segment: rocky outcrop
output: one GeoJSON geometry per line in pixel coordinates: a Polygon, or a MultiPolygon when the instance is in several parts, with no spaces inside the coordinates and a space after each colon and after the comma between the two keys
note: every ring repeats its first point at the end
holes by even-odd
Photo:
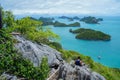
{"type": "Polygon", "coordinates": [[[67,63],[64,63],[64,64],[60,66],[59,72],[58,79],[67,80],[106,80],[104,77],[97,73],[92,71],[85,65],[81,67],[79,66],[75,66],[77,65],[71,64],[71,65],[67,63]]]}
{"type": "Polygon", "coordinates": [[[24,57],[30,60],[34,65],[35,66],[39,66],[43,57],[46,56],[48,59],[48,64],[51,65],[55,63],[59,64],[62,59],[60,55],[60,52],[59,52],[54,49],[49,47],[49,46],[41,44],[42,45],[39,45],[23,38],[23,37],[16,35],[13,37],[18,40],[18,43],[14,45],[16,46],[15,47],[20,51],[18,52],[22,53],[23,57],[24,57]]]}
{"type": "Polygon", "coordinates": [[[42,58],[42,57],[47,56],[48,60],[48,63],[50,66],[54,64],[58,64],[59,65],[58,69],[55,69],[51,68],[51,73],[52,73],[47,80],[105,80],[105,78],[99,74],[90,70],[91,69],[86,66],[84,66],[80,67],[75,65],[71,63],[71,64],[65,62],[61,57],[61,53],[50,47],[46,45],[42,44],[38,45],[37,43],[33,43],[32,41],[27,40],[24,38],[20,36],[16,35],[14,35],[14,38],[18,40],[18,43],[15,44],[15,46],[19,51],[20,52],[22,53],[23,57],[24,57],[30,60],[34,65],[35,66],[39,66],[41,62],[42,58]]]}
{"type": "Polygon", "coordinates": [[[4,73],[0,76],[0,80],[17,80],[17,77],[9,74],[4,73]]]}

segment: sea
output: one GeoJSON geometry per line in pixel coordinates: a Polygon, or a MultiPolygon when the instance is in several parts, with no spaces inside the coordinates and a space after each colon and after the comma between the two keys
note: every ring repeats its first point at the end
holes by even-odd
{"type": "Polygon", "coordinates": [[[106,66],[114,68],[120,68],[120,17],[114,16],[100,16],[100,18],[103,18],[103,21],[100,22],[100,24],[89,24],[82,22],[78,20],[70,21],[67,19],[61,19],[57,17],[54,17],[56,21],[62,22],[67,24],[75,22],[80,22],[81,26],[79,27],[59,27],[47,26],[50,27],[52,31],[60,36],[59,44],[60,43],[61,43],[63,48],[67,50],[71,50],[79,52],[79,53],[84,55],[89,56],[96,62],[100,63],[106,66]],[[109,41],[95,41],[83,40],[77,39],[75,38],[75,34],[70,33],[69,30],[70,29],[74,30],[80,28],[87,28],[96,30],[101,31],[107,34],[111,35],[111,40],[109,41]],[[99,56],[100,58],[100,59],[98,58],[99,56]]]}
{"type": "Polygon", "coordinates": [[[70,21],[66,19],[61,19],[57,18],[58,21],[63,22],[67,24],[75,22],[80,22],[81,26],[82,27],[51,27],[54,32],[59,35],[61,39],[60,42],[62,45],[64,49],[69,50],[73,50],[78,52],[87,56],[90,56],[93,60],[106,66],[108,66],[114,68],[120,68],[120,17],[102,17],[103,19],[104,20],[99,23],[101,24],[87,24],[83,22],[77,21],[78,20],[74,21],[70,21]],[[97,41],[81,40],[75,39],[75,34],[70,33],[69,30],[70,29],[74,30],[79,28],[87,28],[96,30],[101,31],[107,34],[111,35],[111,40],[109,41],[97,41]],[[100,58],[100,59],[98,58],[99,56],[100,58]]]}

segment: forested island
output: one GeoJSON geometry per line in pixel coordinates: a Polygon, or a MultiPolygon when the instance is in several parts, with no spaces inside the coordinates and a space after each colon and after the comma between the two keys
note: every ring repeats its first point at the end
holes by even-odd
{"type": "Polygon", "coordinates": [[[44,22],[43,23],[42,25],[46,26],[47,25],[52,25],[53,23],[54,18],[48,17],[41,17],[37,20],[44,22]]]}
{"type": "Polygon", "coordinates": [[[93,30],[91,29],[79,28],[80,29],[72,30],[70,28],[70,32],[76,34],[77,34],[75,38],[77,39],[90,40],[98,40],[109,41],[111,38],[111,36],[100,31],[93,30]]]}
{"type": "Polygon", "coordinates": [[[64,19],[68,19],[70,21],[79,20],[81,19],[77,16],[71,17],[64,16],[62,16],[58,18],[64,19]]]}
{"type": "Polygon", "coordinates": [[[56,20],[53,24],[54,27],[80,27],[80,23],[78,22],[73,23],[69,24],[62,23],[57,21],[56,20]]]}
{"type": "Polygon", "coordinates": [[[41,17],[38,19],[31,17],[29,18],[36,21],[42,21],[42,24],[43,26],[52,25],[55,27],[79,27],[80,25],[80,23],[79,22],[75,22],[70,24],[63,23],[58,21],[54,21],[54,18],[46,17],[41,17]]]}
{"type": "Polygon", "coordinates": [[[97,18],[90,16],[86,17],[83,17],[83,18],[79,20],[89,24],[99,24],[100,21],[104,21],[103,20],[102,18],[97,18]]]}

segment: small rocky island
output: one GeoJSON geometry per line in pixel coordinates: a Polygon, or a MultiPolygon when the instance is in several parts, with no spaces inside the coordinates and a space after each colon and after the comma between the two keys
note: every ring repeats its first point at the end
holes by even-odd
{"type": "Polygon", "coordinates": [[[66,24],[61,22],[55,21],[53,24],[54,27],[80,27],[80,23],[79,22],[75,22],[70,24],[66,24]]]}
{"type": "Polygon", "coordinates": [[[80,28],[75,30],[70,29],[69,31],[72,33],[77,34],[75,38],[77,39],[90,40],[98,40],[109,41],[111,38],[111,36],[100,31],[93,30],[91,29],[80,28]]]}
{"type": "Polygon", "coordinates": [[[80,20],[81,21],[82,21],[89,24],[99,24],[100,21],[104,21],[103,20],[102,18],[97,18],[90,16],[86,17],[85,17],[80,20]]]}

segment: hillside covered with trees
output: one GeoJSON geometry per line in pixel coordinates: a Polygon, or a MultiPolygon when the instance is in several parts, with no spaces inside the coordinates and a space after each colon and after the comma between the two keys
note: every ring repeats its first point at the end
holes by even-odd
{"type": "Polygon", "coordinates": [[[90,16],[86,17],[84,17],[79,20],[89,24],[97,24],[101,21],[103,21],[103,19],[102,18],[98,18],[98,19],[94,17],[90,16]]]}
{"type": "Polygon", "coordinates": [[[100,31],[93,30],[91,29],[80,28],[75,30],[70,30],[71,33],[77,34],[75,38],[78,39],[91,40],[98,40],[109,41],[111,37],[111,36],[100,31]]]}

